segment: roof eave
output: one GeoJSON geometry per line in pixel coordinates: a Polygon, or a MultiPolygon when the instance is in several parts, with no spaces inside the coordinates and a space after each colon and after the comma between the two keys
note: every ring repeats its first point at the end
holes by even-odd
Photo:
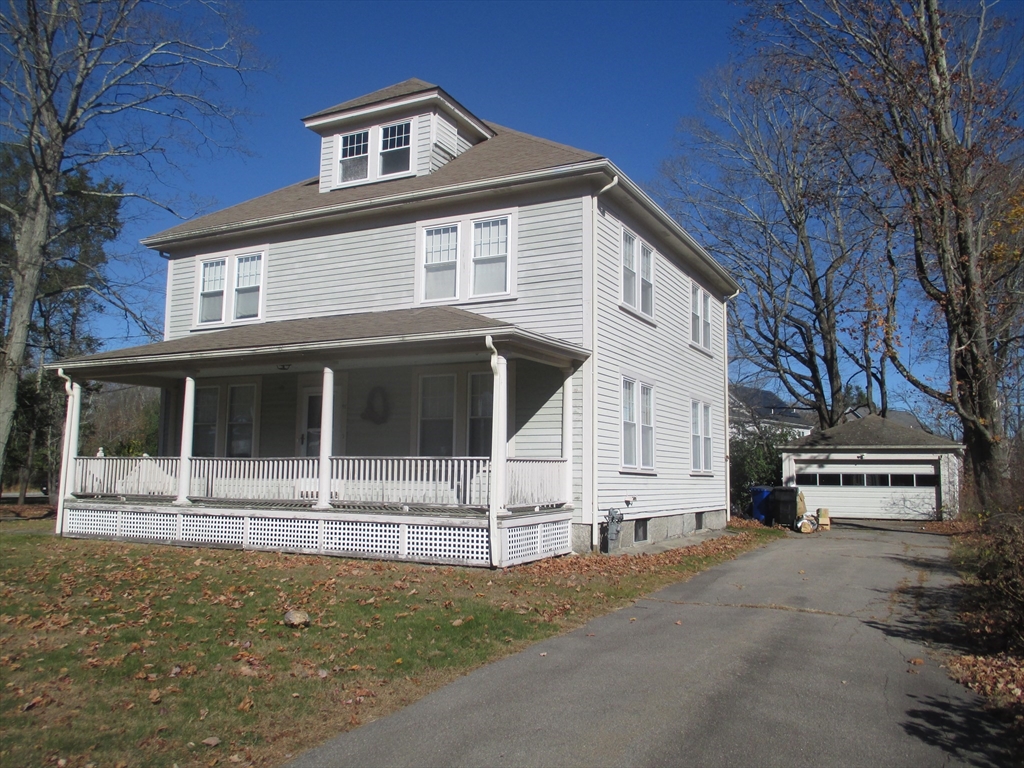
{"type": "Polygon", "coordinates": [[[863,452],[896,450],[901,451],[918,451],[922,452],[933,451],[952,451],[963,452],[965,448],[963,444],[951,443],[947,445],[914,445],[910,444],[894,445],[843,445],[839,446],[817,445],[802,445],[790,446],[784,445],[779,448],[780,452],[788,453],[803,452],[848,452],[859,451],[863,452]]]}

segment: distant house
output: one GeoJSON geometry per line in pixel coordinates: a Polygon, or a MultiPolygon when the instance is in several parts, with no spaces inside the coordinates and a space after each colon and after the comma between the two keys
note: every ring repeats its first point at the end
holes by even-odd
{"type": "Polygon", "coordinates": [[[787,404],[776,394],[768,390],[731,383],[729,387],[730,409],[730,428],[732,436],[741,436],[761,427],[787,431],[796,436],[805,436],[813,430],[807,413],[787,404]]]}
{"type": "Polygon", "coordinates": [[[60,362],[71,393],[58,528],[59,534],[476,565],[502,566],[595,547],[610,507],[625,511],[622,545],[683,535],[701,527],[724,527],[727,517],[726,299],[738,286],[701,246],[607,158],[483,121],[437,85],[413,79],[317,112],[303,121],[322,141],[312,178],[169,229],[143,241],[168,261],[164,341],[60,362]],[[162,389],[160,457],[79,457],[76,450],[80,383],[87,380],[149,385],[162,389]]]}
{"type": "Polygon", "coordinates": [[[959,483],[963,446],[947,439],[874,415],[865,415],[838,426],[794,440],[782,448],[784,485],[798,486],[804,495],[808,510],[828,508],[832,517],[847,518],[926,520],[957,512],[959,500],[959,483]]]}

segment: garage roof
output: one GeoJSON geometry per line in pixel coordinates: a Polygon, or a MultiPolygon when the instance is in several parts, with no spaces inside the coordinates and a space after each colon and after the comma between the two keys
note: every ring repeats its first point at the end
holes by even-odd
{"type": "Polygon", "coordinates": [[[834,449],[838,450],[876,448],[930,448],[951,450],[963,448],[961,444],[917,429],[913,429],[876,415],[869,415],[823,431],[816,432],[788,443],[781,449],[786,452],[794,452],[804,449],[834,449]]]}

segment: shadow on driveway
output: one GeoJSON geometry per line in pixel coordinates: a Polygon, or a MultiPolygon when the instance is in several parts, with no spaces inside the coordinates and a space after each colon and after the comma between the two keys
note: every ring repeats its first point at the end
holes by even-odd
{"type": "Polygon", "coordinates": [[[911,695],[916,704],[906,711],[905,720],[899,723],[907,734],[939,748],[949,755],[979,768],[1006,768],[1023,764],[1024,752],[1020,743],[1014,744],[1007,740],[1007,726],[994,718],[992,713],[963,702],[930,696],[923,697],[911,695]]]}

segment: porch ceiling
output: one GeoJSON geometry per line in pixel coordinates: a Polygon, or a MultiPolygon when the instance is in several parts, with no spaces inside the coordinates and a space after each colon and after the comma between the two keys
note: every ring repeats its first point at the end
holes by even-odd
{"type": "Polygon", "coordinates": [[[187,375],[228,369],[232,374],[270,372],[285,364],[298,370],[332,364],[342,368],[368,363],[403,364],[410,360],[453,360],[486,358],[485,337],[491,336],[499,352],[508,358],[525,358],[560,367],[576,366],[589,357],[590,352],[582,347],[454,307],[425,307],[250,324],[214,331],[197,332],[178,339],[64,360],[47,366],[51,369],[61,368],[72,378],[158,386],[187,375]]]}

